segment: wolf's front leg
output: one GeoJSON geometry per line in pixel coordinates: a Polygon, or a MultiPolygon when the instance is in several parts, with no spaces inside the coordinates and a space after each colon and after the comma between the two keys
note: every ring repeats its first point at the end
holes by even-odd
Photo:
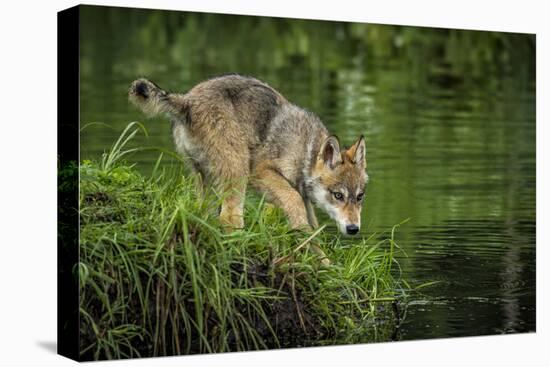
{"type": "Polygon", "coordinates": [[[252,183],[257,189],[266,194],[267,199],[275,205],[283,209],[288,218],[292,228],[310,229],[306,208],[302,197],[297,190],[292,187],[286,178],[273,169],[263,166],[266,168],[258,167],[254,172],[252,183]]]}
{"type": "Polygon", "coordinates": [[[319,226],[316,216],[315,212],[314,207],[311,201],[306,199],[305,202],[306,209],[307,213],[308,221],[311,227],[315,229],[319,226]]]}

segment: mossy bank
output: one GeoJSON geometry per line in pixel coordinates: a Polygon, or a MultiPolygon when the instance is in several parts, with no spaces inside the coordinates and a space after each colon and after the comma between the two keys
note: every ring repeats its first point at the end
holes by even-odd
{"type": "Polygon", "coordinates": [[[394,242],[392,232],[349,241],[321,229],[313,233],[292,231],[281,211],[254,197],[246,201],[245,229],[230,233],[224,232],[217,219],[220,198],[211,193],[198,194],[193,176],[187,176],[181,172],[168,174],[160,169],[160,159],[152,174],[145,177],[130,164],[121,160],[123,140],[98,162],[84,161],[80,163],[80,261],[76,270],[80,280],[80,339],[81,357],[85,360],[234,351],[392,340],[399,324],[399,316],[395,306],[400,294],[400,283],[395,276],[394,242]],[[323,265],[310,244],[318,245],[332,261],[331,265],[323,265]]]}

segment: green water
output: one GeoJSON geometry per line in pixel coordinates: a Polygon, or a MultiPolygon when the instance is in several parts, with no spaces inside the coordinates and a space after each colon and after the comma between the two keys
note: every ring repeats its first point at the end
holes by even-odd
{"type": "MultiPolygon", "coordinates": [[[[366,135],[369,182],[363,217],[363,235],[385,230],[407,218],[411,220],[400,228],[397,239],[407,256],[399,254],[403,276],[412,286],[436,280],[441,282],[409,296],[403,325],[396,335],[399,340],[535,331],[535,38],[528,35],[282,19],[85,7],[81,19],[81,126],[91,122],[104,122],[113,128],[92,124],[81,133],[81,159],[96,158],[112,144],[129,121],[144,121],[150,137],[136,139],[135,145],[173,149],[169,123],[162,119],[147,120],[127,102],[126,92],[131,80],[144,75],[168,90],[184,91],[206,78],[230,72],[252,75],[271,84],[293,102],[318,114],[332,132],[348,145],[361,134],[366,135]]],[[[149,150],[131,156],[141,170],[149,171],[159,153],[149,150]]],[[[178,164],[167,159],[164,165],[178,164]]]]}

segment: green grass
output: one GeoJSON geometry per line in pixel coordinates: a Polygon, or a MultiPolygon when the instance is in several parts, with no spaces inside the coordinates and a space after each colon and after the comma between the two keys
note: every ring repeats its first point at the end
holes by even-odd
{"type": "Polygon", "coordinates": [[[281,211],[263,202],[261,198],[248,198],[246,206],[245,229],[228,234],[222,230],[217,218],[220,199],[210,193],[200,196],[195,189],[195,177],[181,172],[170,174],[160,169],[162,155],[150,176],[145,176],[122,159],[134,150],[123,148],[137,131],[136,125],[131,123],[109,152],[99,162],[83,161],[80,166],[80,261],[77,268],[80,291],[81,359],[103,359],[250,350],[273,348],[381,341],[390,339],[397,323],[389,306],[401,294],[400,283],[394,277],[395,269],[393,230],[380,241],[380,234],[345,242],[339,236],[321,229],[314,234],[291,230],[281,211]],[[322,265],[318,255],[308,247],[311,242],[323,249],[332,262],[329,266],[322,265]]]}

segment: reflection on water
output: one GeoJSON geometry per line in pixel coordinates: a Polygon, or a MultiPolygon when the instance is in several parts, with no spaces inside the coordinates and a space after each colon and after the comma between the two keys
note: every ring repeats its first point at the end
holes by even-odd
{"type": "Polygon", "coordinates": [[[414,307],[409,307],[402,336],[407,339],[420,337],[459,336],[467,332],[480,335],[510,332],[522,332],[533,330],[535,325],[534,304],[535,285],[534,250],[535,225],[534,221],[508,221],[499,219],[471,220],[450,220],[428,228],[415,228],[411,235],[414,240],[414,251],[408,260],[407,267],[414,268],[415,279],[427,281],[436,280],[441,281],[435,286],[422,290],[423,296],[411,302],[414,307]]]}
{"type": "MultiPolygon", "coordinates": [[[[184,91],[205,78],[229,72],[253,75],[270,83],[290,100],[317,113],[332,131],[349,145],[360,133],[366,136],[369,182],[363,224],[365,234],[387,229],[407,218],[412,219],[400,229],[397,240],[408,256],[400,255],[403,276],[413,286],[436,280],[441,282],[411,294],[399,338],[408,339],[535,331],[535,127],[534,36],[524,35],[326,22],[133,10],[85,8],[81,23],[81,124],[100,121],[113,126],[91,125],[81,133],[81,158],[95,158],[108,148],[128,122],[145,118],[127,104],[126,93],[129,83],[138,76],[147,76],[167,89],[184,91]]],[[[136,145],[172,148],[167,120],[145,120],[150,137],[136,140],[136,145]]],[[[133,156],[140,169],[148,171],[159,154],[147,150],[133,156]]]]}

